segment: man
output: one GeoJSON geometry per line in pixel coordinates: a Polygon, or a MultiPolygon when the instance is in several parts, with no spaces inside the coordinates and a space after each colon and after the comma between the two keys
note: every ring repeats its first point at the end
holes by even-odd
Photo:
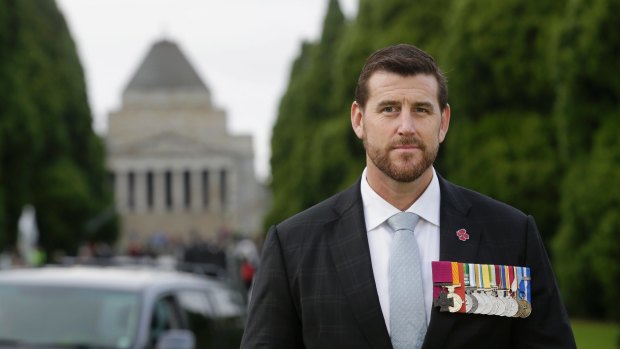
{"type": "Polygon", "coordinates": [[[549,261],[532,217],[502,203],[447,182],[436,173],[432,165],[448,130],[450,119],[446,80],[431,56],[411,45],[396,45],[379,50],[369,57],[360,75],[351,112],[351,126],[366,148],[366,167],[359,181],[350,188],[271,228],[267,237],[252,295],[242,348],[426,348],[575,348],[574,339],[549,261]],[[433,306],[433,286],[431,262],[440,260],[456,262],[530,267],[531,315],[527,318],[444,312],[433,306]],[[405,230],[395,226],[392,217],[415,217],[405,230]],[[414,246],[404,249],[415,257],[403,256],[401,246],[414,246]],[[393,273],[399,268],[406,269],[401,276],[393,273]],[[401,236],[414,237],[398,241],[401,236]],[[399,231],[411,232],[402,236],[399,231]]]}

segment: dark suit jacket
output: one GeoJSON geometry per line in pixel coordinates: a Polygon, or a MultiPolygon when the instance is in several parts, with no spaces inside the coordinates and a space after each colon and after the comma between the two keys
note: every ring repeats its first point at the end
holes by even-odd
{"type": "MultiPolygon", "coordinates": [[[[372,269],[359,182],[354,186],[271,228],[266,239],[250,302],[248,318],[241,348],[315,348],[320,349],[369,348],[380,349],[392,347],[379,302],[372,269]]],[[[532,314],[526,319],[484,315],[443,313],[433,308],[423,348],[494,348],[575,348],[574,339],[550,264],[533,218],[507,205],[440,179],[441,200],[440,211],[440,260],[461,262],[526,266],[531,267],[532,314]],[[464,227],[470,236],[468,241],[460,241],[455,232],[464,227]]]]}

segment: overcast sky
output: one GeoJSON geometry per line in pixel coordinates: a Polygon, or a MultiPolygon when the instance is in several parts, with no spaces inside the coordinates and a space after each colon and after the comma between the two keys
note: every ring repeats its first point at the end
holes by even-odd
{"type": "MultiPolygon", "coordinates": [[[[93,112],[95,130],[103,136],[107,130],[107,114],[120,108],[121,94],[153,43],[162,39],[175,40],[211,91],[216,105],[227,112],[229,130],[235,134],[252,134],[254,138],[257,176],[265,180],[269,172],[270,143],[271,129],[275,120],[279,101],[287,84],[291,64],[298,54],[302,40],[315,40],[319,38],[328,0],[225,0],[219,1],[187,0],[56,0],[67,21],[85,72],[90,104],[93,112]]],[[[356,16],[357,0],[339,0],[346,17],[356,16]]]]}

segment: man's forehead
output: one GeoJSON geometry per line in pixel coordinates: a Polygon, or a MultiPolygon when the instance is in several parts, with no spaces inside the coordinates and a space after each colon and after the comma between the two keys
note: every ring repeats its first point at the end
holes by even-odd
{"type": "Polygon", "coordinates": [[[369,98],[389,99],[391,95],[401,95],[412,94],[421,98],[424,96],[432,100],[428,102],[438,103],[438,83],[436,78],[431,74],[426,74],[404,75],[386,71],[378,71],[373,73],[368,81],[368,86],[369,98]]]}
{"type": "Polygon", "coordinates": [[[429,73],[405,74],[401,74],[385,70],[378,70],[371,74],[368,80],[369,84],[370,84],[390,79],[403,80],[413,80],[431,85],[436,89],[438,85],[438,81],[434,75],[429,73]]]}

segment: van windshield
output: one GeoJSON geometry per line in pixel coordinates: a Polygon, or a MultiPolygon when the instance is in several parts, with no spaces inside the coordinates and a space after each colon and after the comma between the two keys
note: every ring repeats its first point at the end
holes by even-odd
{"type": "Polygon", "coordinates": [[[12,285],[0,284],[0,342],[35,346],[40,345],[52,347],[116,348],[121,349],[130,347],[136,336],[139,312],[139,298],[136,292],[96,289],[24,285],[12,285]]]}

